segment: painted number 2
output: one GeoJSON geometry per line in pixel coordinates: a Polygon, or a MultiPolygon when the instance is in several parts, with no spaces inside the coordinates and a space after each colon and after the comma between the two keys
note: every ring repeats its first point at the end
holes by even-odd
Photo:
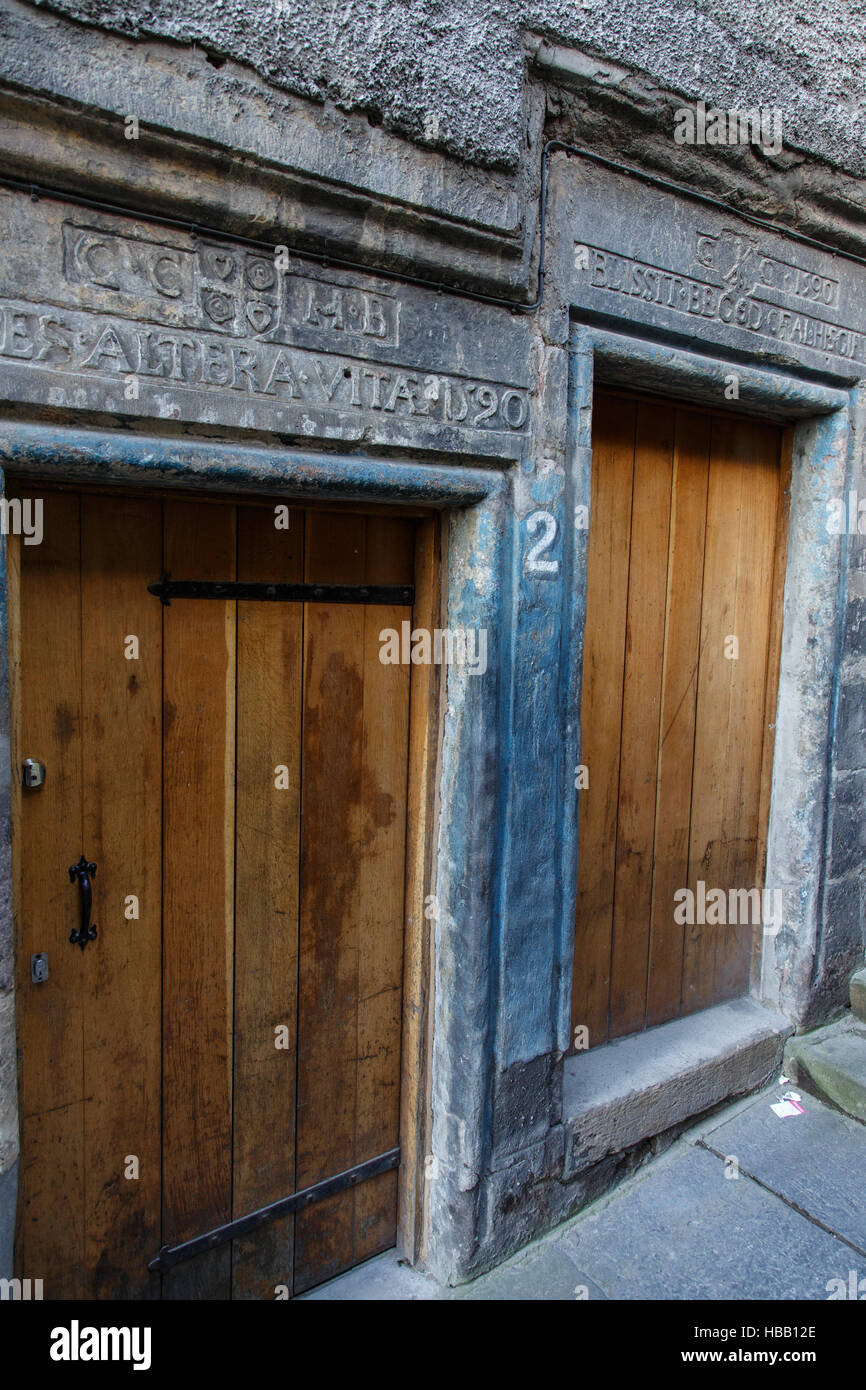
{"type": "Polygon", "coordinates": [[[559,560],[551,558],[541,558],[552,545],[557,535],[557,521],[551,513],[539,510],[530,514],[526,520],[526,525],[529,536],[539,535],[527,553],[525,565],[525,574],[536,577],[552,577],[557,575],[559,570],[559,560]]]}

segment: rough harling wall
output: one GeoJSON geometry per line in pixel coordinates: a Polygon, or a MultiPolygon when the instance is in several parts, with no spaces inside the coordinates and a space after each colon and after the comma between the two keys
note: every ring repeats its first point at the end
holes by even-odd
{"type": "Polygon", "coordinates": [[[776,107],[784,114],[786,141],[860,175],[866,173],[866,124],[860,107],[866,70],[866,10],[845,0],[779,0],[772,5],[746,0],[697,5],[686,0],[446,0],[345,0],[168,0],[49,0],[41,6],[124,35],[159,37],[202,46],[217,60],[227,56],[249,65],[278,87],[361,111],[395,131],[480,164],[516,167],[524,145],[522,35],[529,32],[641,69],[666,86],[724,108],[776,107]]]}
{"type": "MultiPolygon", "coordinates": [[[[442,1279],[466,1279],[596,1195],[662,1133],[725,1096],[753,1087],[774,1062],[783,1034],[838,1012],[864,948],[866,582],[864,537],[827,533],[826,503],[866,487],[864,442],[866,121],[859,115],[866,37],[862,0],[764,6],[741,0],[703,12],[679,0],[343,0],[49,0],[0,0],[0,171],[23,186],[0,193],[0,402],[0,464],[14,474],[268,488],[304,486],[327,497],[411,499],[448,508],[449,625],[490,629],[490,679],[446,682],[434,866],[437,898],[430,1155],[439,1173],[429,1196],[429,1263],[442,1279]],[[585,533],[573,527],[574,505],[589,496],[592,377],[719,408],[731,364],[740,376],[740,409],[797,425],[768,879],[785,887],[791,918],[764,951],[764,998],[781,1013],[738,1000],[734,1042],[704,1036],[691,1082],[654,1083],[650,1103],[574,1108],[569,1002],[575,885],[579,682],[585,596],[585,533]],[[784,123],[784,151],[676,145],[672,110],[698,98],[726,109],[777,108],[784,123]],[[559,150],[548,154],[545,296],[532,315],[447,293],[451,285],[531,303],[538,288],[540,146],[552,136],[722,200],[727,208],[662,190],[559,150]],[[368,334],[297,313],[335,290],[373,307],[368,334]],[[293,246],[283,296],[257,248],[222,240],[225,233],[293,246]],[[599,251],[636,267],[631,293],[593,272],[599,251]],[[543,518],[557,528],[546,571],[527,563],[543,518]],[[638,292],[650,259],[682,302],[638,292]],[[743,318],[732,317],[717,275],[734,270],[743,318]],[[814,284],[836,287],[820,313],[807,301],[814,284]],[[127,373],[142,378],[133,402],[122,392],[127,373]],[[775,231],[742,219],[732,208],[772,221],[775,231]],[[171,261],[138,258],[167,245],[171,261]]],[[[0,1274],[11,1240],[16,1140],[8,846],[0,847],[0,1074],[0,1274]]],[[[8,782],[0,567],[0,827],[8,782]]]]}

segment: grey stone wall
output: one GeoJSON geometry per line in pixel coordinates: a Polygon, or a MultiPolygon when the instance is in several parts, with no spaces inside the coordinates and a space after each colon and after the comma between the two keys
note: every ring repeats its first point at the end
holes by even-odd
{"type": "MultiPolygon", "coordinates": [[[[848,567],[846,592],[837,618],[842,629],[838,695],[834,712],[832,757],[833,765],[828,811],[828,851],[822,915],[826,925],[813,968],[814,978],[808,1022],[818,1024],[848,1004],[848,981],[862,960],[866,944],[866,918],[864,914],[866,851],[866,606],[866,538],[857,530],[844,536],[848,567]]],[[[866,464],[863,442],[866,437],[866,401],[862,385],[853,394],[852,422],[860,447],[854,450],[843,524],[850,528],[866,526],[866,506],[859,508],[866,495],[866,464]]]]}
{"type": "Polygon", "coordinates": [[[479,164],[516,167],[525,141],[522,35],[531,32],[640,69],[668,87],[723,108],[761,106],[782,110],[787,142],[858,174],[866,173],[866,129],[862,109],[866,61],[866,11],[846,0],[779,0],[771,6],[755,0],[725,0],[715,5],[684,0],[417,0],[350,0],[337,6],[329,0],[60,0],[44,0],[44,6],[78,20],[134,37],[156,37],[202,46],[216,63],[228,56],[252,67],[272,83],[291,92],[368,113],[370,120],[479,164]]]}
{"type": "MultiPolygon", "coordinates": [[[[591,380],[569,379],[569,310],[587,311],[642,339],[620,367],[631,387],[707,392],[707,355],[742,363],[743,405],[784,420],[808,416],[798,466],[802,494],[853,486],[866,498],[863,404],[854,405],[863,363],[866,141],[862,106],[866,17],[841,0],[764,7],[742,0],[711,10],[677,0],[348,0],[127,0],[0,0],[4,171],[123,205],[141,221],[5,192],[10,323],[5,395],[13,413],[57,427],[57,439],[20,449],[38,471],[72,425],[123,431],[102,436],[106,457],[153,448],[137,433],[244,430],[247,459],[278,439],[326,462],[333,496],[375,484],[391,457],[443,486],[455,463],[487,463],[482,475],[504,491],[484,514],[457,513],[450,536],[452,620],[500,623],[508,666],[501,691],[449,693],[440,856],[434,1148],[444,1174],[430,1202],[441,1277],[463,1277],[570,1208],[575,1189],[560,1188],[564,1138],[559,1063],[569,1041],[567,1007],[573,897],[578,625],[583,558],[569,539],[556,580],[529,580],[517,560],[531,513],[543,508],[569,537],[573,493],[588,462],[591,380]],[[332,280],[399,308],[370,343],[308,341],[295,321],[287,338],[302,369],[312,349],[326,373],[315,410],[282,378],[280,401],[271,389],[276,345],[257,339],[271,311],[270,290],[233,301],[229,318],[212,312],[225,297],[207,269],[216,228],[291,246],[526,300],[536,293],[540,143],[551,134],[657,173],[862,256],[827,268],[843,287],[837,319],[857,349],[835,359],[711,322],[705,312],[651,313],[636,299],[606,299],[587,283],[590,242],[603,234],[630,259],[651,254],[641,209],[670,199],[637,187],[626,222],[607,173],[582,174],[565,204],[554,177],[548,211],[548,277],[543,312],[528,318],[473,301],[293,259],[289,285],[317,294],[332,280]],[[684,151],[671,140],[676,95],[728,108],[777,107],[784,117],[785,157],[773,162],[752,150],[684,151]],[[167,238],[183,272],[186,298],[141,283],[123,237],[151,246],[167,238]],[[537,61],[527,82],[527,39],[534,35],[589,57],[575,82],[537,61]],[[94,234],[124,281],[113,285],[89,268],[81,239],[94,234]],[[382,367],[400,372],[386,405],[354,390],[382,367]],[[136,405],[122,403],[121,379],[134,351],[148,371],[136,405]],[[460,394],[493,386],[499,416],[463,414],[460,394]],[[154,212],[190,218],[207,236],[149,226],[154,212]],[[151,328],[177,353],[167,394],[168,360],[148,357],[151,328]],[[124,139],[124,112],[140,113],[141,141],[124,139]],[[203,380],[204,351],[234,376],[203,380]]],[[[866,551],[860,536],[829,543],[814,505],[791,545],[788,704],[810,720],[789,719],[791,758],[777,758],[782,850],[805,883],[799,916],[774,950],[775,1000],[800,1027],[839,1009],[864,946],[862,798],[866,785],[866,551]]],[[[0,1174],[16,1155],[8,891],[0,890],[0,1109],[0,1174]]],[[[652,254],[693,278],[695,233],[714,229],[730,246],[732,214],[686,201],[676,215],[660,216],[652,254]]],[[[775,248],[792,269],[817,265],[815,250],[795,241],[775,248]]],[[[562,176],[579,161],[559,153],[562,176]]],[[[759,234],[740,226],[745,247],[759,234]]]]}

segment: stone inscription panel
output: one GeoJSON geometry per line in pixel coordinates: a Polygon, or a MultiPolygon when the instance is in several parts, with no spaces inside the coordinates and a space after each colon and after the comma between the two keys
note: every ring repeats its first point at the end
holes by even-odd
{"type": "Polygon", "coordinates": [[[390,292],[375,293],[296,273],[280,274],[273,257],[214,243],[199,242],[192,251],[141,236],[128,236],[66,221],[63,225],[64,274],[68,284],[110,291],[144,309],[151,321],[206,328],[240,337],[284,331],[283,337],[310,341],[323,331],[346,338],[373,341],[392,348],[399,344],[399,298],[390,292]]]}
{"type": "Polygon", "coordinates": [[[554,207],[557,261],[572,304],[589,321],[608,323],[622,332],[636,324],[686,343],[696,340],[766,359],[766,365],[800,365],[847,383],[866,375],[866,267],[761,228],[737,217],[572,158],[558,161],[554,207]]]}
{"type": "Polygon", "coordinates": [[[0,376],[6,398],[65,407],[266,429],[307,437],[373,442],[515,458],[524,452],[529,437],[528,344],[525,325],[506,312],[384,280],[326,271],[290,255],[287,269],[258,251],[113,217],[81,215],[60,203],[0,194],[4,233],[0,258],[0,376]]]}

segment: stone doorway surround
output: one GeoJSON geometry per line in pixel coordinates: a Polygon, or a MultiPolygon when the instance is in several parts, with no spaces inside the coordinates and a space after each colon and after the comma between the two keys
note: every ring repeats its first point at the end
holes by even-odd
{"type": "MultiPolygon", "coordinates": [[[[58,107],[10,87],[7,166],[51,182],[73,168],[78,193],[89,188],[84,168],[101,170],[91,192],[137,203],[126,213],[88,213],[75,203],[3,192],[13,228],[2,288],[0,467],[16,476],[264,492],[298,499],[411,502],[443,512],[443,614],[449,626],[486,626],[490,661],[482,681],[451,669],[443,693],[427,892],[437,899],[430,948],[430,1035],[419,1042],[419,1067],[429,1065],[429,1109],[413,1140],[425,1175],[404,1228],[405,1253],[446,1283],[468,1280],[591,1200],[692,1117],[759,1083],[778,1062],[786,1034],[831,1017],[864,950],[859,881],[866,740],[862,714],[864,559],[859,537],[827,533],[828,504],[864,485],[865,266],[724,211],[558,150],[551,158],[544,300],[533,316],[408,283],[412,268],[442,271],[453,259],[464,283],[500,294],[533,287],[542,101],[531,86],[527,117],[531,160],[514,178],[448,166],[443,155],[419,152],[410,199],[402,202],[392,169],[417,156],[380,131],[375,174],[355,206],[326,176],[314,117],[299,107],[311,169],[280,172],[273,131],[246,115],[241,135],[268,178],[243,188],[242,161],[223,168],[205,143],[229,135],[201,129],[204,107],[178,106],[182,139],[160,130],[131,152],[115,109],[67,131],[62,104],[86,100],[49,44],[45,83],[57,87],[58,107]],[[730,407],[793,429],[792,495],[766,881],[785,891],[786,925],[766,945],[752,997],[583,1056],[571,1056],[570,987],[577,856],[575,787],[586,555],[574,508],[589,501],[592,383],[601,381],[722,408],[732,373],[739,389],[730,407]],[[327,369],[313,404],[275,351],[250,346],[267,317],[268,286],[229,306],[217,298],[230,244],[153,227],[147,209],[181,212],[195,186],[215,226],[282,225],[297,207],[307,248],[333,226],[335,245],[382,263],[396,203],[392,264],[407,280],[294,263],[291,283],[318,305],[318,325],[295,323],[287,347],[315,385],[314,353],[327,369]],[[162,265],[163,283],[188,295],[189,323],[135,277],[127,242],[169,245],[175,266],[162,265]],[[373,331],[349,353],[333,351],[334,288],[373,331]],[[136,399],[124,395],[125,363],[134,346],[146,370],[136,399]],[[271,375],[259,378],[248,352],[260,351],[271,375]],[[478,407],[469,417],[460,393],[472,386],[478,407]],[[390,373],[388,395],[373,395],[380,372],[390,373]],[[133,154],[148,174],[136,187],[133,154]]],[[[13,1209],[16,1132],[9,860],[3,850],[0,982],[5,1033],[0,1074],[0,1178],[6,1227],[13,1209]]],[[[15,10],[17,63],[31,22],[55,38],[64,21],[24,15],[15,10]]],[[[8,705],[1,721],[8,800],[8,705]]]]}

